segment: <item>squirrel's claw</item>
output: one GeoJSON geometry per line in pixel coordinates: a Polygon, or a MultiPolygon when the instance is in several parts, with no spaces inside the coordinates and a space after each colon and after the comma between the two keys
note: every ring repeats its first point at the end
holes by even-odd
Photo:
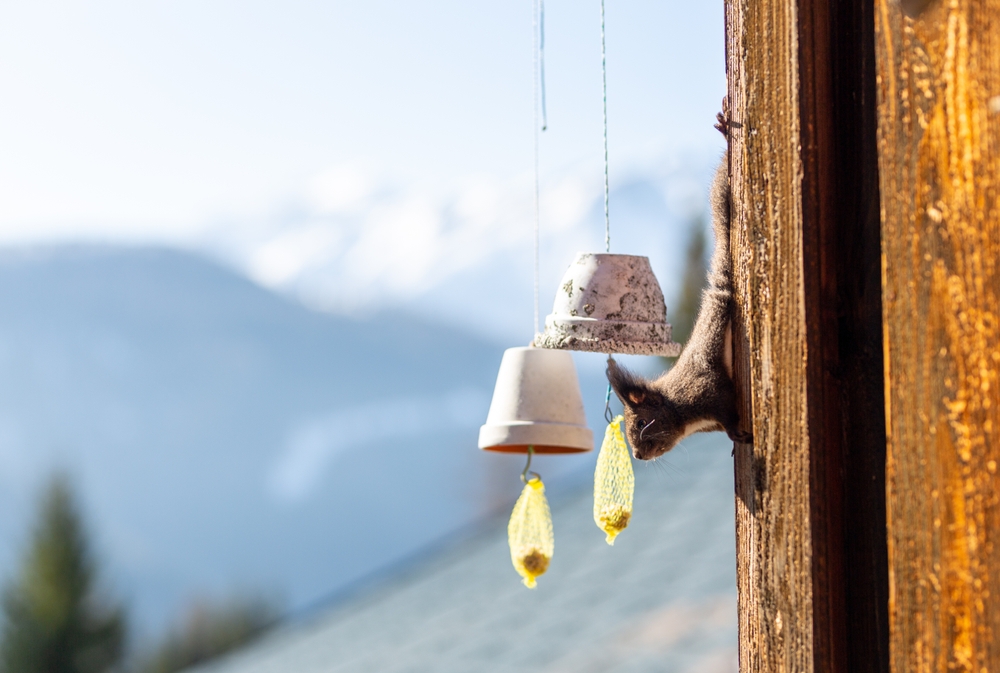
{"type": "Polygon", "coordinates": [[[753,444],[753,436],[751,432],[737,430],[728,434],[729,438],[735,442],[749,445],[753,444]]]}
{"type": "MultiPolygon", "coordinates": [[[[728,96],[725,96],[722,101],[722,111],[718,112],[716,116],[716,122],[713,126],[729,140],[729,130],[730,126],[728,96]]],[[[733,125],[738,128],[739,124],[733,125]]]]}
{"type": "Polygon", "coordinates": [[[729,123],[728,119],[722,112],[718,112],[716,116],[717,121],[714,126],[722,135],[728,139],[729,123]]]}

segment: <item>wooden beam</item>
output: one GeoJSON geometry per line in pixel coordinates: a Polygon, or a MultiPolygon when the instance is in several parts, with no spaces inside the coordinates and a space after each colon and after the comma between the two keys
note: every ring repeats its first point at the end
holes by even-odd
{"type": "Polygon", "coordinates": [[[809,505],[809,447],[806,402],[806,358],[801,248],[802,205],[797,73],[797,37],[794,1],[736,1],[727,2],[727,52],[730,130],[730,172],[733,194],[732,248],[738,312],[734,332],[736,372],[744,401],[742,417],[754,434],[753,447],[738,445],[735,452],[738,599],[741,672],[812,671],[813,627],[811,552],[812,547],[809,505]]]}
{"type": "Polygon", "coordinates": [[[737,543],[741,671],[888,671],[888,639],[884,480],[885,443],[883,405],[873,10],[872,1],[728,0],[727,5],[727,57],[731,127],[730,169],[733,187],[733,250],[738,303],[734,346],[745,420],[752,423],[755,445],[736,447],[737,543]]]}
{"type": "Polygon", "coordinates": [[[888,500],[892,671],[1000,671],[1000,476],[1000,240],[1000,0],[876,0],[885,354],[888,429],[887,496],[888,500]]]}

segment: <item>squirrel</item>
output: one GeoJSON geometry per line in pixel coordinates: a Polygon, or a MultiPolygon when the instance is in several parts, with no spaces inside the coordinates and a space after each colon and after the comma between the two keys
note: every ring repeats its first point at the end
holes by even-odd
{"type": "MultiPolygon", "coordinates": [[[[647,460],[656,458],[670,450],[683,438],[696,432],[723,430],[735,442],[752,443],[752,434],[740,430],[735,387],[732,376],[732,335],[733,283],[730,251],[731,200],[727,149],[716,171],[710,194],[715,245],[700,308],[689,341],[674,366],[653,382],[629,371],[609,358],[607,373],[608,380],[624,407],[627,434],[636,459],[647,460]]],[[[728,118],[719,112],[715,126],[728,140],[728,118]]]]}

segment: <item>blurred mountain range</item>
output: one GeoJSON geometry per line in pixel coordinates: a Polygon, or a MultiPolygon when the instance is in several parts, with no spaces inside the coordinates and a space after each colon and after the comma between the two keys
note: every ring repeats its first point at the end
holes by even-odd
{"type": "MultiPolygon", "coordinates": [[[[483,454],[475,449],[503,348],[531,340],[533,205],[525,177],[507,183],[473,178],[437,191],[419,185],[402,187],[349,166],[317,181],[308,197],[255,222],[220,223],[210,238],[189,243],[198,253],[174,248],[65,244],[0,250],[0,578],[10,577],[28,533],[36,495],[53,470],[67,471],[78,488],[108,573],[108,586],[126,600],[141,635],[155,632],[193,601],[224,592],[270,591],[293,613],[349,588],[513,501],[522,464],[518,457],[483,454]]],[[[619,176],[611,193],[612,252],[649,255],[672,311],[692,222],[699,222],[712,169],[710,157],[694,156],[656,163],[619,176]]],[[[603,202],[598,178],[570,170],[547,184],[541,203],[539,317],[543,322],[560,276],[578,251],[604,249],[603,202]]],[[[594,455],[537,459],[554,499],[588,478],[594,455]]],[[[605,385],[602,355],[576,354],[590,425],[601,433],[605,385]]],[[[657,368],[658,360],[640,357],[629,365],[657,368]]]]}
{"type": "MultiPolygon", "coordinates": [[[[485,418],[502,347],[483,338],[398,312],[353,319],[314,311],[263,288],[204,257],[170,249],[83,246],[12,249],[0,253],[0,577],[13,573],[30,526],[39,487],[54,469],[68,472],[79,491],[110,589],[126,600],[141,634],[159,629],[193,598],[236,589],[276,593],[293,612],[413,554],[433,540],[465,526],[517,495],[520,459],[476,451],[476,431],[485,418]]],[[[587,456],[537,462],[544,474],[572,481],[594,458],[587,456]]],[[[597,428],[604,392],[598,365],[580,373],[597,428]]]]}

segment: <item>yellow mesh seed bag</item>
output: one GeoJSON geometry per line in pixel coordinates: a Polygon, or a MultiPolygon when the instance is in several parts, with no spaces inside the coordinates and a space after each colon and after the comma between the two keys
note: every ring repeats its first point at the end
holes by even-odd
{"type": "Polygon", "coordinates": [[[536,578],[546,572],[553,554],[554,542],[550,510],[544,494],[544,486],[540,478],[534,477],[528,481],[514,506],[508,527],[508,536],[512,562],[515,569],[523,578],[523,583],[529,588],[536,588],[536,578]]]}
{"type": "Polygon", "coordinates": [[[634,476],[631,459],[621,429],[623,417],[619,415],[608,425],[596,466],[594,484],[594,519],[598,527],[607,534],[606,540],[609,545],[613,545],[615,537],[626,528],[631,517],[634,491],[634,476]]]}

